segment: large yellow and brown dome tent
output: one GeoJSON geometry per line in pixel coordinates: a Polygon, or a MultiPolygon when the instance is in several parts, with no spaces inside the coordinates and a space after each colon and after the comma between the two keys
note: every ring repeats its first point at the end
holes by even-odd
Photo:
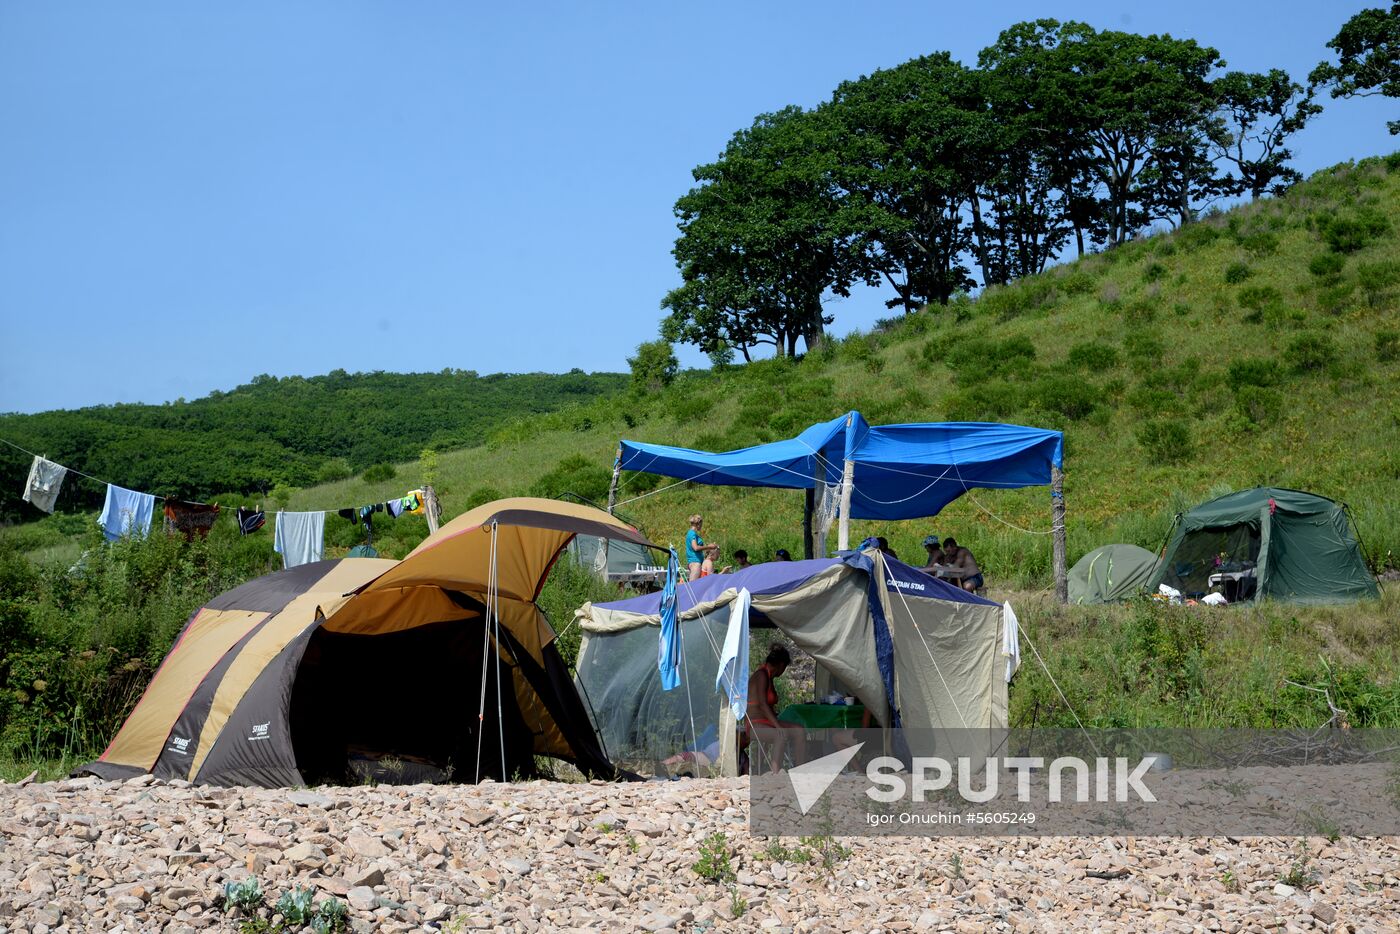
{"type": "Polygon", "coordinates": [[[532,774],[536,755],[560,758],[597,777],[614,774],[554,641],[555,633],[535,602],[551,567],[577,533],[649,545],[636,529],[595,508],[550,500],[519,498],[485,504],[449,522],[401,561],[355,558],[316,562],[260,577],[217,597],[190,618],[138,704],[101,757],[79,770],[113,780],[145,773],[203,783],[275,786],[344,780],[351,761],[389,761],[462,782],[532,774]]]}

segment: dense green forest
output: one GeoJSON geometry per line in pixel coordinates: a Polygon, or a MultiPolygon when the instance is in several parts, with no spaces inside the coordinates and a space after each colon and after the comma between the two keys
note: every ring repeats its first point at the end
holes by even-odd
{"type": "MultiPolygon", "coordinates": [[[[276,487],[301,487],[345,478],[371,467],[416,458],[425,448],[444,449],[480,444],[492,430],[510,419],[538,414],[617,392],[627,382],[624,375],[575,370],[565,374],[480,374],[470,370],[451,370],[433,374],[349,373],[339,369],[320,377],[256,377],[251,383],[201,399],[158,405],[122,404],[26,415],[0,415],[0,437],[102,480],[146,492],[188,498],[269,492],[276,487]]],[[[0,521],[40,516],[19,499],[30,458],[13,448],[0,446],[0,472],[16,479],[0,492],[0,521]]],[[[104,491],[99,484],[75,480],[62,488],[61,509],[100,507],[104,491]]]]}

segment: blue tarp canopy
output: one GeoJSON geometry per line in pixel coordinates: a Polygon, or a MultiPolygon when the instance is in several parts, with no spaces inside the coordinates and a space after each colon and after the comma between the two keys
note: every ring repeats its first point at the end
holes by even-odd
{"type": "Polygon", "coordinates": [[[1051,484],[1051,469],[1063,466],[1063,433],[1008,424],[961,422],[869,426],[857,411],[830,421],[812,426],[795,438],[720,454],[624,440],[621,444],[620,468],[713,485],[756,486],[802,489],[840,482],[845,460],[854,462],[850,518],[890,520],[929,517],[971,488],[1014,488],[1051,484]]]}

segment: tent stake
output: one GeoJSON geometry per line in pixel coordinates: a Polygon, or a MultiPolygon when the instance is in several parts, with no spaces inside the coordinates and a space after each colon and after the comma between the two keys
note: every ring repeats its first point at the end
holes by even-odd
{"type": "Polygon", "coordinates": [[[1063,473],[1059,467],[1052,466],[1051,494],[1052,498],[1052,559],[1056,598],[1061,605],[1068,604],[1066,553],[1065,507],[1063,492],[1063,473]]]}

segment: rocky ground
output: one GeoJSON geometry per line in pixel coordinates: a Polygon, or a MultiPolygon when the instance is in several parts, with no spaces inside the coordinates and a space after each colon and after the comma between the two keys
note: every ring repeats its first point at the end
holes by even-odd
{"type": "MultiPolygon", "coordinates": [[[[1400,927],[1400,839],[1016,838],[782,840],[782,845],[746,834],[747,780],[616,785],[537,783],[515,785],[324,788],[315,790],[215,789],[145,777],[115,785],[91,779],[0,785],[0,932],[239,930],[222,902],[224,883],[257,876],[271,903],[296,884],[347,903],[351,930],[409,931],[601,929],[831,931],[1395,931],[1400,927]],[[706,840],[712,853],[710,882],[695,871],[706,840]]],[[[281,919],[268,908],[250,930],[271,930],[281,919]]]]}

